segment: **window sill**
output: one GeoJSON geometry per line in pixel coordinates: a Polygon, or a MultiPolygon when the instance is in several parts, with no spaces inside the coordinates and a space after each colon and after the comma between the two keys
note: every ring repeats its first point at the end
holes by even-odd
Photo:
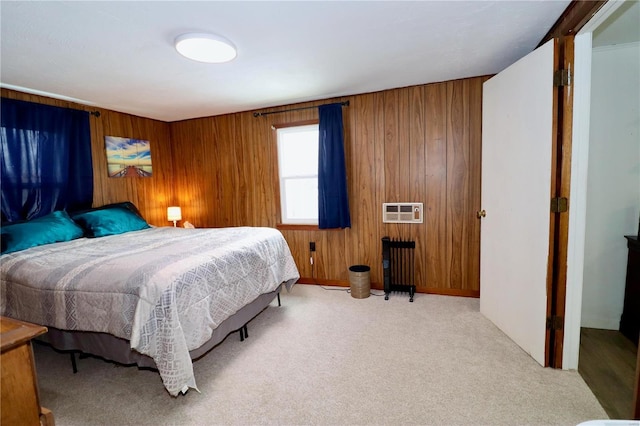
{"type": "Polygon", "coordinates": [[[321,229],[316,225],[289,224],[285,224],[277,223],[275,227],[279,230],[288,230],[311,231],[343,231],[343,228],[339,228],[321,229]]]}
{"type": "Polygon", "coordinates": [[[318,231],[320,230],[318,226],[319,225],[313,225],[291,224],[283,224],[279,223],[277,224],[276,225],[276,229],[281,230],[299,230],[314,231],[318,231]]]}

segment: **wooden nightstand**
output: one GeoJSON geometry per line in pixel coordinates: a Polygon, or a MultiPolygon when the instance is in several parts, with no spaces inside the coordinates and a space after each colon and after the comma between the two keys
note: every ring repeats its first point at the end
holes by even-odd
{"type": "Polygon", "coordinates": [[[4,317],[0,317],[0,342],[1,352],[0,359],[1,379],[0,424],[5,425],[37,425],[50,426],[55,424],[52,412],[40,406],[37,379],[31,341],[34,337],[46,333],[48,328],[4,317]]]}
{"type": "Polygon", "coordinates": [[[640,239],[636,236],[624,236],[627,240],[628,250],[628,255],[626,281],[623,309],[619,328],[622,334],[629,338],[637,347],[639,342],[640,324],[640,239]]]}

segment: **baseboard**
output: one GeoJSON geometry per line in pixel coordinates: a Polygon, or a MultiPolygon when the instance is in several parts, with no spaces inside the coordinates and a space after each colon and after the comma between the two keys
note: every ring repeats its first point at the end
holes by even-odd
{"type": "Polygon", "coordinates": [[[480,290],[459,289],[437,288],[426,288],[424,289],[418,289],[418,292],[431,294],[463,297],[480,298],[480,290]]]}
{"type": "MultiPolygon", "coordinates": [[[[480,296],[480,290],[451,289],[445,288],[417,287],[415,292],[420,293],[453,296],[479,298],[480,296]]],[[[302,277],[298,281],[298,283],[303,284],[329,286],[350,287],[349,281],[339,280],[320,279],[316,278],[302,277]]],[[[382,290],[384,289],[382,284],[375,283],[371,283],[371,289],[378,290],[382,290]]]]}
{"type": "MultiPolygon", "coordinates": [[[[331,286],[350,287],[349,281],[321,279],[305,277],[302,277],[296,282],[302,284],[311,284],[316,285],[331,286]]],[[[372,282],[371,287],[375,288],[372,282]]]]}
{"type": "Polygon", "coordinates": [[[597,316],[583,315],[581,321],[581,327],[588,328],[600,329],[611,330],[619,330],[620,324],[620,317],[601,316],[597,316]]]}

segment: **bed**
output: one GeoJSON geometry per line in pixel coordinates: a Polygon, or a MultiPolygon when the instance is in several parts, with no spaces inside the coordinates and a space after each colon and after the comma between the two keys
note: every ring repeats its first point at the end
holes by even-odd
{"type": "MultiPolygon", "coordinates": [[[[211,229],[190,229],[167,227],[149,227],[143,219],[138,230],[122,221],[123,207],[118,206],[97,214],[101,219],[93,220],[94,210],[71,216],[58,212],[57,220],[67,227],[79,226],[81,235],[77,237],[77,230],[65,230],[71,237],[44,238],[58,240],[13,251],[4,246],[20,239],[11,234],[13,226],[2,228],[4,253],[0,258],[0,314],[49,327],[47,339],[55,349],[77,350],[122,363],[157,368],[168,392],[174,396],[191,388],[197,389],[191,361],[202,355],[232,332],[241,328],[268,305],[284,285],[288,290],[298,280],[299,274],[287,244],[280,232],[272,228],[242,227],[211,229]],[[102,228],[124,227],[125,231],[105,234],[102,228]],[[105,225],[104,215],[116,224],[105,225]]],[[[30,236],[47,234],[59,225],[47,223],[47,232],[20,231],[30,236]]],[[[124,211],[124,216],[133,217],[130,211],[124,211]]]]}

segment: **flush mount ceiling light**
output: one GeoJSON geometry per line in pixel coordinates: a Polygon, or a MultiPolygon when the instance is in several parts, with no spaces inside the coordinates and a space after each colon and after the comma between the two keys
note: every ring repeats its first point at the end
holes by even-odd
{"type": "Polygon", "coordinates": [[[196,33],[190,33],[178,36],[175,40],[175,48],[180,54],[195,61],[210,63],[221,63],[230,61],[235,58],[237,53],[234,45],[229,41],[224,38],[214,34],[196,33]]]}

